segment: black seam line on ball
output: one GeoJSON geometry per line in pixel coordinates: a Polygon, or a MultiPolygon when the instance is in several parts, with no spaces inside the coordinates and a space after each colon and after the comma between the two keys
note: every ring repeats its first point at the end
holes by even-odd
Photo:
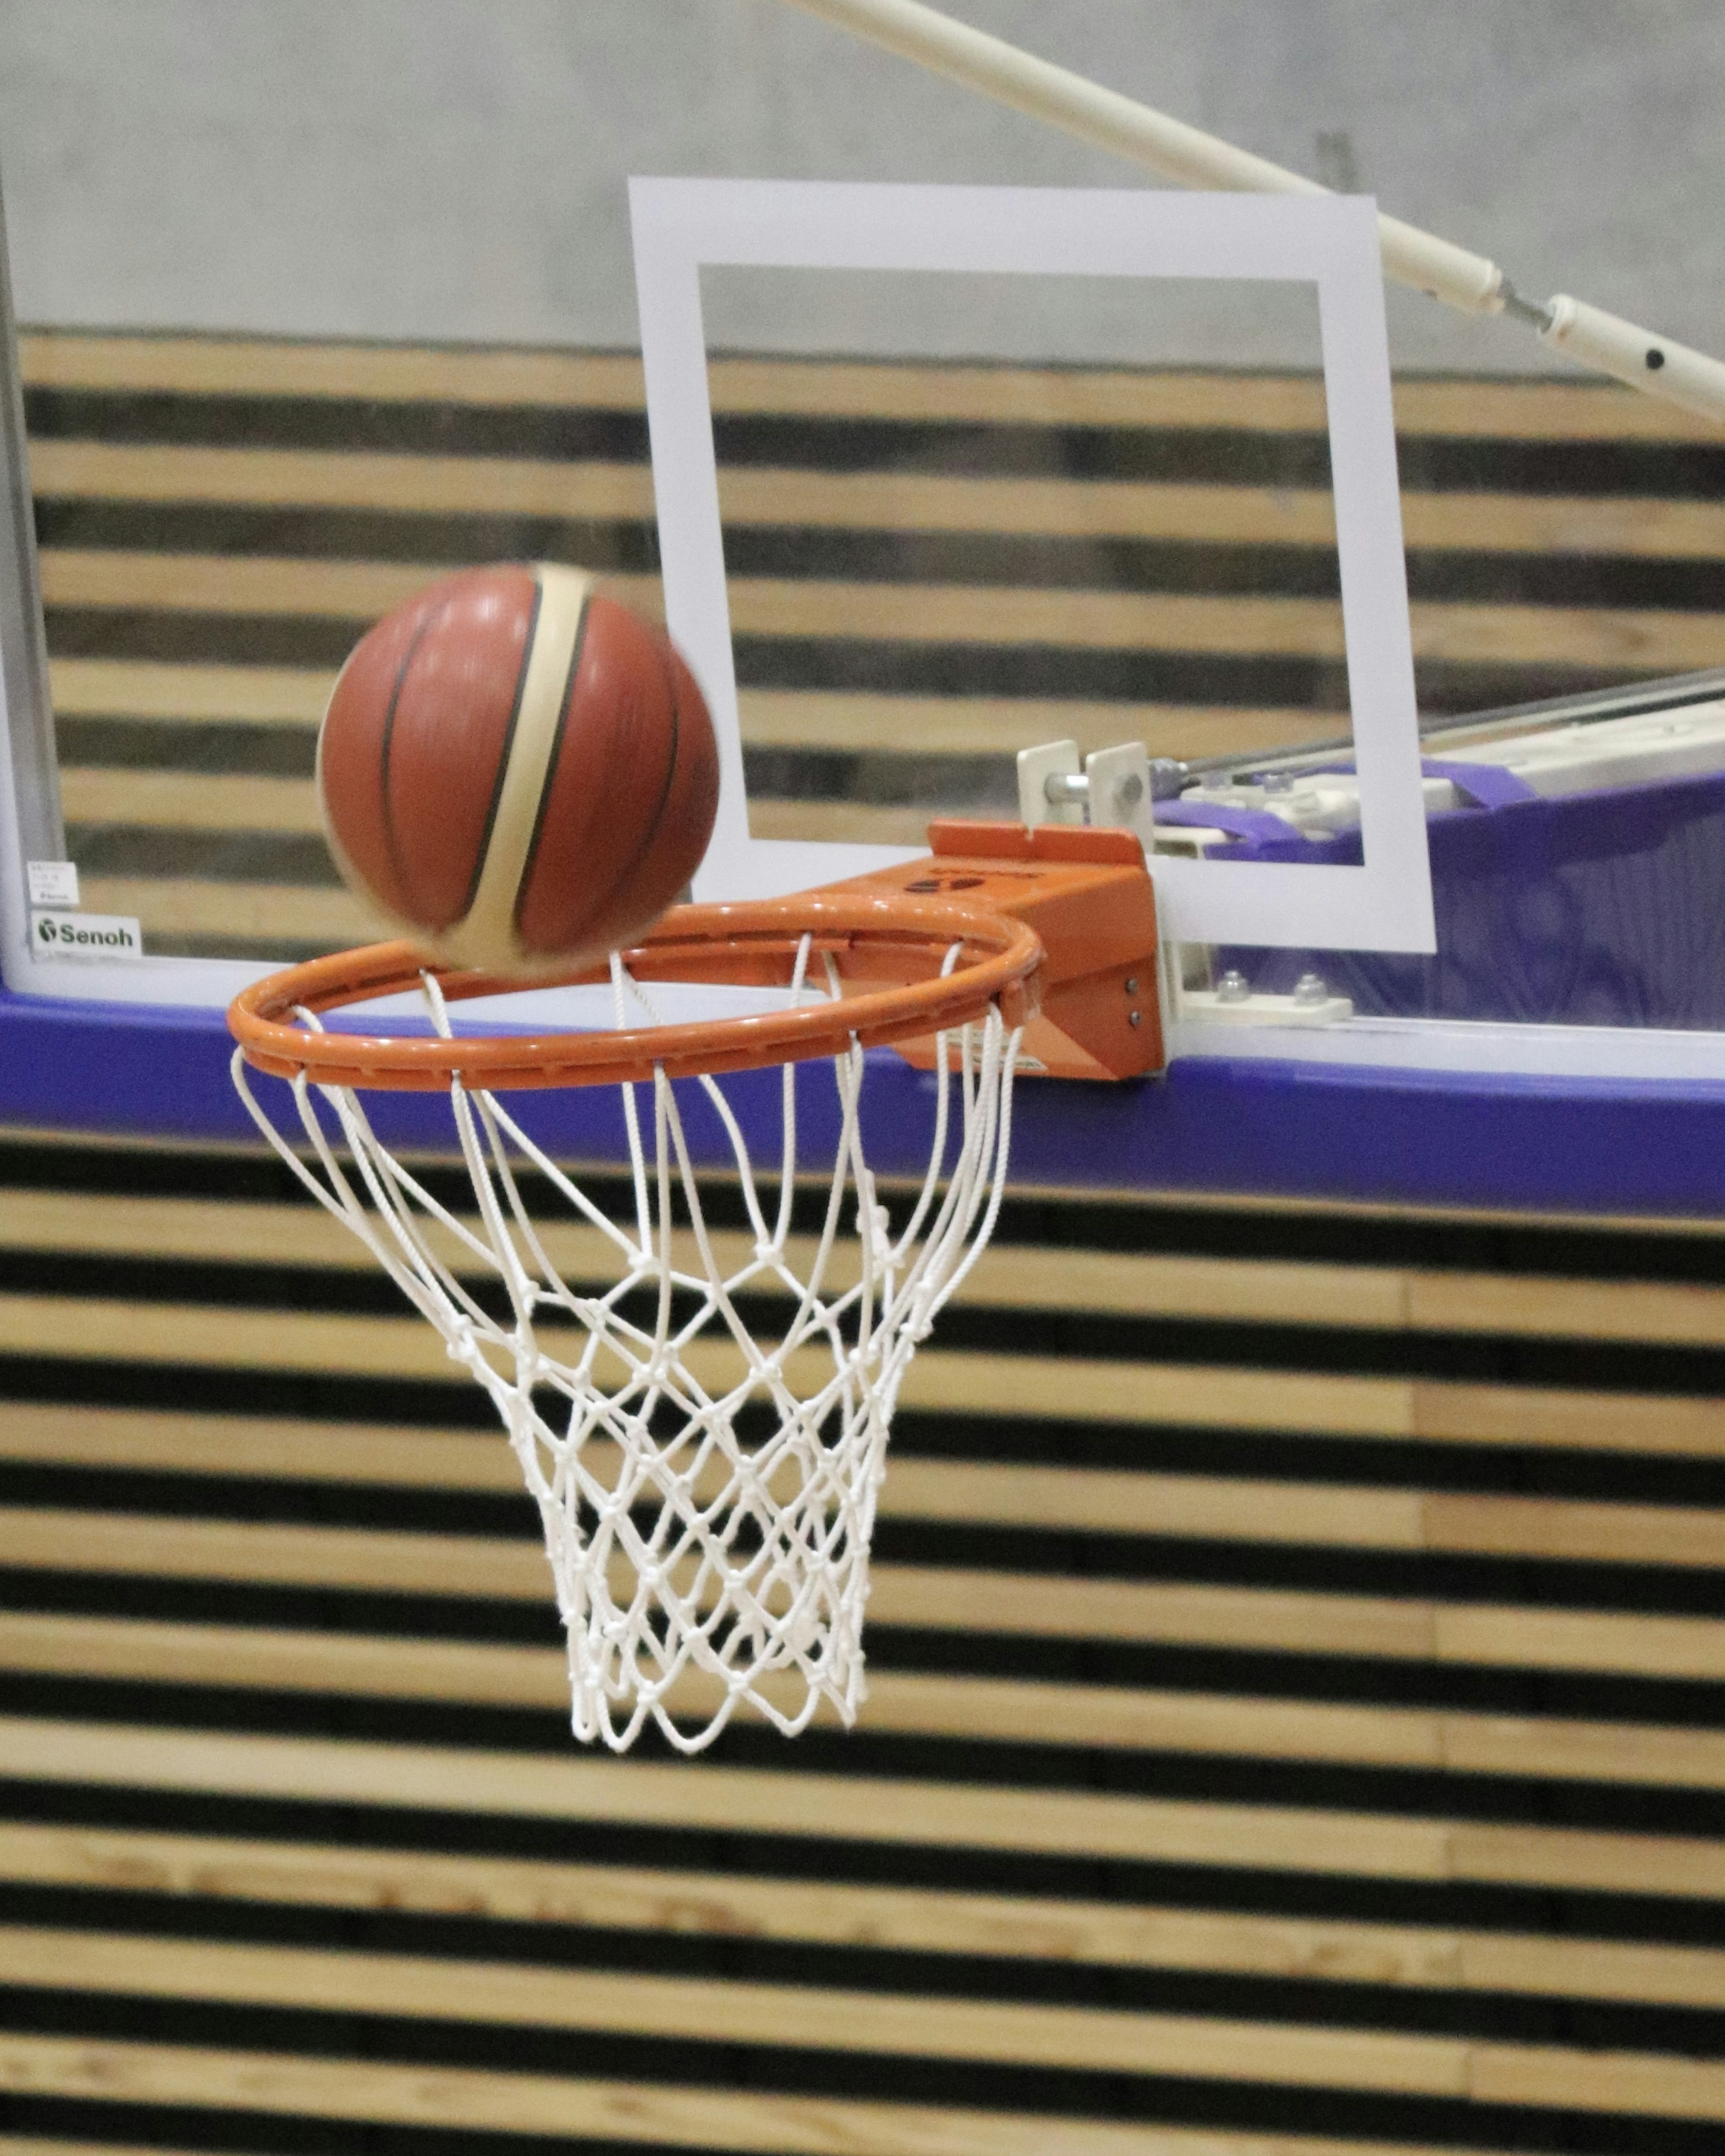
{"type": "Polygon", "coordinates": [[[670,742],[660,789],[650,819],[644,824],[640,839],[626,861],[620,866],[603,896],[603,906],[608,909],[619,891],[624,890],[656,839],[675,778],[680,749],[680,721],[675,672],[670,662],[668,641],[663,664],[670,708],[670,742]]]}
{"type": "Polygon", "coordinates": [[[430,611],[415,632],[398,667],[386,712],[379,757],[379,782],[386,848],[398,891],[405,897],[411,894],[411,883],[401,854],[390,789],[390,772],[393,737],[399,701],[411,667],[425,638],[447,610],[449,602],[446,599],[430,611]]]}
{"type": "Polygon", "coordinates": [[[536,637],[542,590],[536,577],[525,639],[506,732],[497,761],[493,788],[470,880],[457,921],[465,921],[471,911],[479,890],[491,844],[495,824],[508,769],[536,637]]]}
{"type": "Polygon", "coordinates": [[[562,693],[555,732],[529,844],[517,885],[511,921],[517,927],[531,880],[566,740],[576,682],[584,652],[585,640],[591,619],[593,595],[591,589],[583,598],[580,614],[562,693]]]}

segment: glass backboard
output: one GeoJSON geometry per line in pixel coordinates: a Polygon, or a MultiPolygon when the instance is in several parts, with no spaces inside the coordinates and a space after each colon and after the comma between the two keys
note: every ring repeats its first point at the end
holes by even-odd
{"type": "Polygon", "coordinates": [[[990,186],[890,143],[798,158],[743,129],[707,178],[641,181],[629,224],[629,173],[702,167],[680,136],[656,160],[604,150],[570,198],[605,202],[590,243],[608,295],[584,336],[521,305],[480,219],[453,237],[491,277],[426,300],[252,305],[241,287],[142,305],[131,327],[45,316],[6,343],[8,517],[0,601],[9,750],[0,899],[8,993],[17,1004],[218,1011],[246,980],[372,932],[324,848],[311,778],[317,721],[336,667],[368,623],[450,567],[511,557],[573,562],[670,629],[696,663],[726,746],[726,789],[702,895],[790,889],[914,850],[931,814],[1083,819],[1086,757],[1136,744],[1153,797],[1136,812],[1163,905],[1174,1068],[1255,1066],[1686,1083],[1725,1074],[1725,946],[1716,928],[1725,803],[1725,644],[1712,595],[1720,439],[1708,421],[1577,372],[1500,324],[1426,321],[1374,283],[1371,183],[1392,196],[1396,172],[1327,150],[1332,196],[1218,195],[1111,187],[1111,164],[1056,172],[1019,146],[990,186]]]}

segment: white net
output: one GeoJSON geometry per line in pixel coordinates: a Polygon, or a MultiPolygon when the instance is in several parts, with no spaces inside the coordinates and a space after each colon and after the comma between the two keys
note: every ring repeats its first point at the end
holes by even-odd
{"type": "MultiPolygon", "coordinates": [[[[613,1219],[490,1093],[452,1086],[454,1119],[475,1210],[452,1211],[378,1139],[358,1093],[297,1080],[294,1093],[309,1154],[296,1151],[263,1111],[237,1054],[234,1080],[259,1127],[320,1202],[353,1231],[495,1403],[539,1510],[567,1645],[575,1735],[624,1750],[651,1718],[680,1751],[702,1750],[744,1702],[792,1735],[828,1700],[848,1727],[865,1693],[862,1641],[870,1548],[891,1418],[911,1358],[990,1236],[1004,1189],[1016,1035],[992,1008],[979,1022],[939,1041],[930,1163],[922,1182],[885,1204],[865,1163],[860,1115],[865,1058],[856,1045],[830,1060],[840,1118],[835,1158],[812,1214],[805,1180],[799,1204],[797,1074],[783,1068],[777,1158],[757,1168],[721,1083],[697,1080],[735,1163],[717,1182],[739,1226],[709,1227],[679,1092],[666,1079],[619,1088],[629,1157],[624,1218],[613,1219]]],[[[645,993],[613,963],[617,1024],[630,997],[657,1019],[645,993]]],[[[434,979],[425,990],[438,1030],[450,1031],[434,979]]],[[[810,994],[804,942],[792,993],[810,994]]]]}

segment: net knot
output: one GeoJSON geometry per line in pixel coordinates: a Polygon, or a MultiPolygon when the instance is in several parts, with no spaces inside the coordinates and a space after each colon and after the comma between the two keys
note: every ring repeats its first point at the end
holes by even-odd
{"type": "Polygon", "coordinates": [[[451,1326],[446,1342],[446,1353],[449,1358],[461,1363],[470,1370],[483,1362],[471,1322],[464,1317],[458,1316],[451,1326]]]}
{"type": "Polygon", "coordinates": [[[882,1252],[890,1243],[891,1221],[887,1209],[877,1198],[873,1174],[864,1170],[859,1178],[858,1199],[855,1224],[859,1240],[882,1252]]]}

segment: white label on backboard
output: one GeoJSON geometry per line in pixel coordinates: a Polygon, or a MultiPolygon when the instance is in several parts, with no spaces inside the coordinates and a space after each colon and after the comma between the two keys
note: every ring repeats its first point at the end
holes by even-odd
{"type": "Polygon", "coordinates": [[[79,873],[75,864],[69,860],[28,861],[27,870],[29,901],[33,906],[76,909],[80,903],[79,873]]]}
{"type": "Polygon", "coordinates": [[[30,942],[33,956],[41,959],[105,960],[141,957],[144,947],[137,919],[64,911],[35,911],[32,914],[30,942]]]}

